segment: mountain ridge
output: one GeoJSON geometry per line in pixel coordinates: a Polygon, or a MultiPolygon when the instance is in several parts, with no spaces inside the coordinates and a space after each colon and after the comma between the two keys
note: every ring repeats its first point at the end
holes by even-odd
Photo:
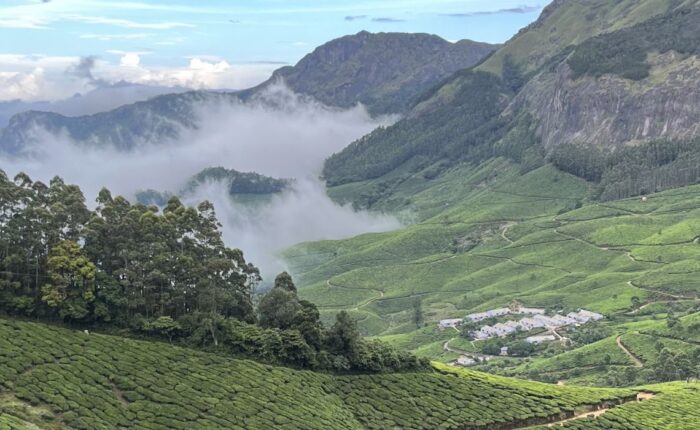
{"type": "Polygon", "coordinates": [[[653,0],[622,2],[565,0],[552,3],[535,23],[523,30],[479,65],[457,73],[450,79],[422,96],[403,120],[386,129],[363,138],[328,159],[323,174],[330,186],[357,183],[358,193],[349,200],[361,205],[365,195],[374,192],[361,185],[362,181],[382,178],[394,188],[402,180],[423,172],[432,177],[459,163],[477,163],[492,156],[506,156],[535,167],[545,162],[556,146],[570,143],[596,146],[606,150],[664,139],[671,141],[691,139],[700,134],[697,126],[700,74],[697,57],[699,2],[653,0]],[[497,99],[501,108],[473,123],[461,117],[461,112],[493,104],[497,99]],[[388,159],[387,154],[399,161],[378,170],[369,168],[371,164],[388,159]],[[551,44],[535,43],[544,31],[550,33],[551,44]],[[470,101],[470,93],[482,94],[479,102],[470,101]],[[481,73],[497,77],[488,83],[481,73]],[[478,88],[473,87],[476,78],[483,82],[478,88]]]}
{"type": "Polygon", "coordinates": [[[45,130],[53,134],[63,133],[77,143],[89,145],[110,145],[120,150],[129,150],[144,142],[162,142],[176,138],[184,130],[197,129],[197,106],[207,103],[229,103],[244,102],[261,94],[268,88],[283,81],[293,90],[305,97],[312,97],[331,107],[348,108],[364,102],[371,112],[378,115],[403,112],[410,102],[426,88],[433,86],[458,70],[475,64],[495,49],[496,45],[467,41],[451,43],[433,35],[404,33],[374,33],[363,32],[326,43],[302,59],[297,66],[289,66],[276,71],[272,78],[255,88],[232,92],[198,91],[164,95],[109,111],[86,116],[69,117],[54,113],[36,112],[24,112],[11,118],[8,126],[0,131],[0,151],[17,154],[29,143],[36,141],[36,130],[45,130]],[[349,78],[355,83],[344,90],[349,78]],[[378,92],[376,100],[369,95],[378,92]]]}

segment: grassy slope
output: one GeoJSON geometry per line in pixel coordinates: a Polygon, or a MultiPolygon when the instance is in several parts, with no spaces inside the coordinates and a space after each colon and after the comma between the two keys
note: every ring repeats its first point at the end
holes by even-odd
{"type": "Polygon", "coordinates": [[[602,33],[621,29],[644,21],[675,6],[695,4],[698,0],[684,0],[679,2],[671,0],[620,0],[616,1],[602,0],[569,0],[556,7],[551,7],[545,19],[541,19],[514,37],[502,48],[481,65],[477,69],[500,75],[504,58],[508,55],[527,72],[532,72],[545,63],[548,58],[570,45],[578,44],[587,39],[602,33]]]}
{"type": "MultiPolygon", "coordinates": [[[[646,321],[658,314],[661,318],[669,306],[695,306],[700,295],[696,280],[700,247],[694,241],[700,234],[697,218],[700,213],[700,187],[696,186],[652,195],[644,204],[638,198],[602,204],[587,204],[579,209],[559,213],[585,198],[589,187],[582,181],[546,166],[521,177],[506,161],[495,161],[478,169],[462,167],[437,179],[394,194],[395,209],[410,208],[419,222],[394,232],[365,235],[346,240],[303,244],[287,252],[287,260],[302,287],[301,294],[319,305],[327,319],[342,308],[355,313],[363,332],[440,360],[454,358],[441,352],[441,344],[458,333],[442,333],[433,328],[440,318],[460,317],[470,312],[506,305],[515,298],[530,306],[585,308],[614,317],[612,325],[619,334],[628,330],[625,323],[635,320],[646,321]],[[413,300],[420,297],[430,326],[417,330],[411,321],[413,300]],[[648,305],[637,313],[628,316],[633,295],[648,305]],[[460,245],[470,241],[479,245],[467,251],[460,249],[460,245]]],[[[620,351],[609,339],[607,353],[616,358],[620,351]]],[[[390,201],[385,208],[392,209],[390,201]]]]}
{"type": "Polygon", "coordinates": [[[63,329],[40,324],[0,319],[0,429],[64,429],[103,429],[126,428],[151,429],[278,429],[451,428],[505,423],[524,425],[538,418],[554,417],[577,408],[633,395],[636,391],[566,387],[536,383],[441,367],[432,373],[337,376],[270,366],[172,346],[164,343],[140,341],[63,329]]]}

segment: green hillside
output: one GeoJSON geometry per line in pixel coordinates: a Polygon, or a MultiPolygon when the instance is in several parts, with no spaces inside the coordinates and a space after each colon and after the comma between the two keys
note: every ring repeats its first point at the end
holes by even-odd
{"type": "Polygon", "coordinates": [[[371,208],[420,180],[431,180],[460,164],[478,165],[497,157],[505,157],[529,170],[551,161],[562,170],[601,184],[599,195],[606,200],[621,198],[697,183],[700,175],[697,171],[698,145],[692,138],[698,136],[696,104],[698,36],[700,9],[696,0],[688,1],[646,0],[642,1],[555,1],[544,10],[537,22],[527,27],[479,66],[459,72],[442,85],[424,93],[405,118],[388,128],[381,128],[355,142],[326,161],[323,176],[337,200],[371,208]]]}
{"type": "MultiPolygon", "coordinates": [[[[337,376],[270,366],[172,346],[165,343],[141,341],[52,327],[35,323],[0,319],[0,428],[21,429],[192,429],[258,429],[269,428],[292,429],[381,429],[394,428],[475,429],[496,428],[509,429],[564,419],[591,406],[611,406],[633,399],[639,390],[622,390],[563,387],[504,378],[475,372],[439,367],[432,372],[395,374],[337,376]]],[[[665,392],[665,387],[655,391],[665,392]]]]}
{"type": "Polygon", "coordinates": [[[503,69],[504,59],[509,58],[527,72],[532,72],[544,64],[553,55],[571,45],[576,45],[592,37],[605,33],[625,28],[644,21],[652,17],[680,7],[697,4],[697,0],[620,0],[616,1],[602,0],[554,0],[543,12],[542,16],[534,23],[522,30],[503,47],[477,68],[486,71],[500,75],[503,69]]]}
{"type": "MultiPolygon", "coordinates": [[[[608,341],[599,347],[604,350],[591,356],[584,351],[592,345],[573,345],[563,351],[541,351],[541,356],[563,353],[562,362],[533,358],[529,366],[519,362],[502,364],[516,369],[515,374],[542,377],[534,372],[544,366],[550,372],[578,367],[570,363],[595,365],[593,382],[605,384],[604,373],[613,365],[633,365],[616,345],[614,335],[626,333],[647,320],[665,328],[668,311],[675,311],[677,317],[700,310],[700,298],[696,278],[700,230],[696,219],[700,212],[700,187],[694,186],[647,196],[646,201],[637,198],[605,203],[586,202],[592,187],[584,181],[548,165],[521,175],[518,166],[501,158],[475,168],[461,166],[434,180],[405,187],[378,206],[382,209],[415,214],[419,221],[398,231],[360,236],[352,239],[303,244],[287,252],[286,257],[301,285],[300,295],[316,303],[327,319],[341,308],[354,313],[365,335],[375,336],[432,358],[455,359],[443,351],[444,342],[460,335],[453,330],[446,332],[437,330],[437,321],[444,318],[460,318],[471,312],[506,306],[514,299],[531,306],[568,311],[583,308],[607,315],[608,341]],[[419,300],[426,323],[418,328],[414,322],[415,300],[419,300]],[[583,358],[573,360],[581,351],[583,358]],[[602,361],[608,355],[613,361],[602,361]]],[[[680,339],[685,351],[693,353],[696,340],[680,339]]]]}

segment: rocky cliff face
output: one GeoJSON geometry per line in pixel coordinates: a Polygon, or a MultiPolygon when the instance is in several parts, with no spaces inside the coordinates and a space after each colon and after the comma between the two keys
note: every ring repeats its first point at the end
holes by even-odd
{"type": "Polygon", "coordinates": [[[527,110],[538,122],[538,133],[546,149],[565,143],[581,143],[612,147],[659,139],[672,140],[684,139],[700,135],[700,59],[696,56],[682,56],[672,51],[662,55],[650,55],[648,61],[652,67],[650,77],[636,82],[613,75],[605,75],[598,78],[586,76],[574,80],[571,68],[565,61],[552,72],[544,73],[531,80],[523,89],[511,105],[510,111],[527,110]]]}

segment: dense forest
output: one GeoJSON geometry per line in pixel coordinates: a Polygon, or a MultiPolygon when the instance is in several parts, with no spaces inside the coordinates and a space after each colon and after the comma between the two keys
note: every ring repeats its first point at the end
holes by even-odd
{"type": "MultiPolygon", "coordinates": [[[[191,177],[185,185],[176,194],[182,196],[186,196],[195,192],[198,187],[211,182],[219,182],[227,185],[230,196],[245,195],[267,195],[282,192],[291,185],[292,179],[279,179],[266,176],[253,172],[240,172],[236,170],[222,167],[211,167],[203,170],[191,177]]],[[[140,203],[148,205],[166,206],[174,194],[166,191],[162,192],[154,190],[143,190],[136,193],[136,200],[140,203]]]]}
{"type": "Polygon", "coordinates": [[[597,195],[601,200],[612,200],[653,193],[667,189],[695,184],[700,180],[700,138],[686,141],[654,141],[640,145],[624,147],[614,151],[606,150],[598,147],[574,144],[561,145],[555,148],[549,157],[557,168],[598,184],[597,195]]]}
{"type": "Polygon", "coordinates": [[[26,174],[18,174],[12,181],[0,170],[0,311],[13,315],[66,323],[77,327],[126,330],[137,336],[154,336],[174,342],[252,356],[264,360],[308,368],[347,371],[415,370],[427,367],[427,363],[382,344],[361,339],[354,322],[346,312],[338,314],[336,323],[326,330],[321,323],[318,310],[313,304],[299,299],[292,279],[286,272],[278,276],[272,289],[261,297],[259,307],[255,307],[255,290],[261,280],[258,269],[244,259],[243,253],[224,244],[213,206],[205,201],[195,208],[185,206],[173,196],[164,208],[130,203],[122,197],[114,197],[105,188],[98,194],[94,211],[87,208],[81,189],[56,177],[47,184],[32,181],[26,174]]]}
{"type": "Polygon", "coordinates": [[[395,125],[387,128],[380,128],[350,145],[340,153],[335,154],[326,161],[323,174],[329,185],[339,185],[344,183],[380,177],[406,163],[412,162],[416,169],[425,168],[440,160],[449,160],[455,162],[468,158],[467,151],[471,151],[483,141],[495,141],[505,134],[504,126],[505,122],[497,118],[503,107],[501,93],[510,95],[511,90],[506,87],[500,78],[487,73],[466,71],[455,78],[463,82],[456,94],[451,95],[449,103],[436,108],[428,107],[428,112],[418,116],[405,118],[395,125]]]}
{"type": "Polygon", "coordinates": [[[183,192],[191,191],[198,186],[211,181],[222,181],[229,185],[229,192],[231,195],[240,194],[264,194],[277,193],[282,191],[289,185],[290,181],[285,179],[278,179],[266,176],[253,172],[240,172],[233,169],[228,169],[221,167],[214,167],[204,169],[192,178],[185,187],[183,192]]]}
{"type": "Polygon", "coordinates": [[[574,52],[567,60],[576,77],[587,75],[598,77],[604,74],[615,74],[628,79],[640,80],[649,77],[650,66],[647,62],[647,54],[654,52],[662,53],[673,51],[688,55],[697,55],[700,51],[700,9],[680,9],[654,18],[629,28],[591,38],[575,48],[574,52]]]}

